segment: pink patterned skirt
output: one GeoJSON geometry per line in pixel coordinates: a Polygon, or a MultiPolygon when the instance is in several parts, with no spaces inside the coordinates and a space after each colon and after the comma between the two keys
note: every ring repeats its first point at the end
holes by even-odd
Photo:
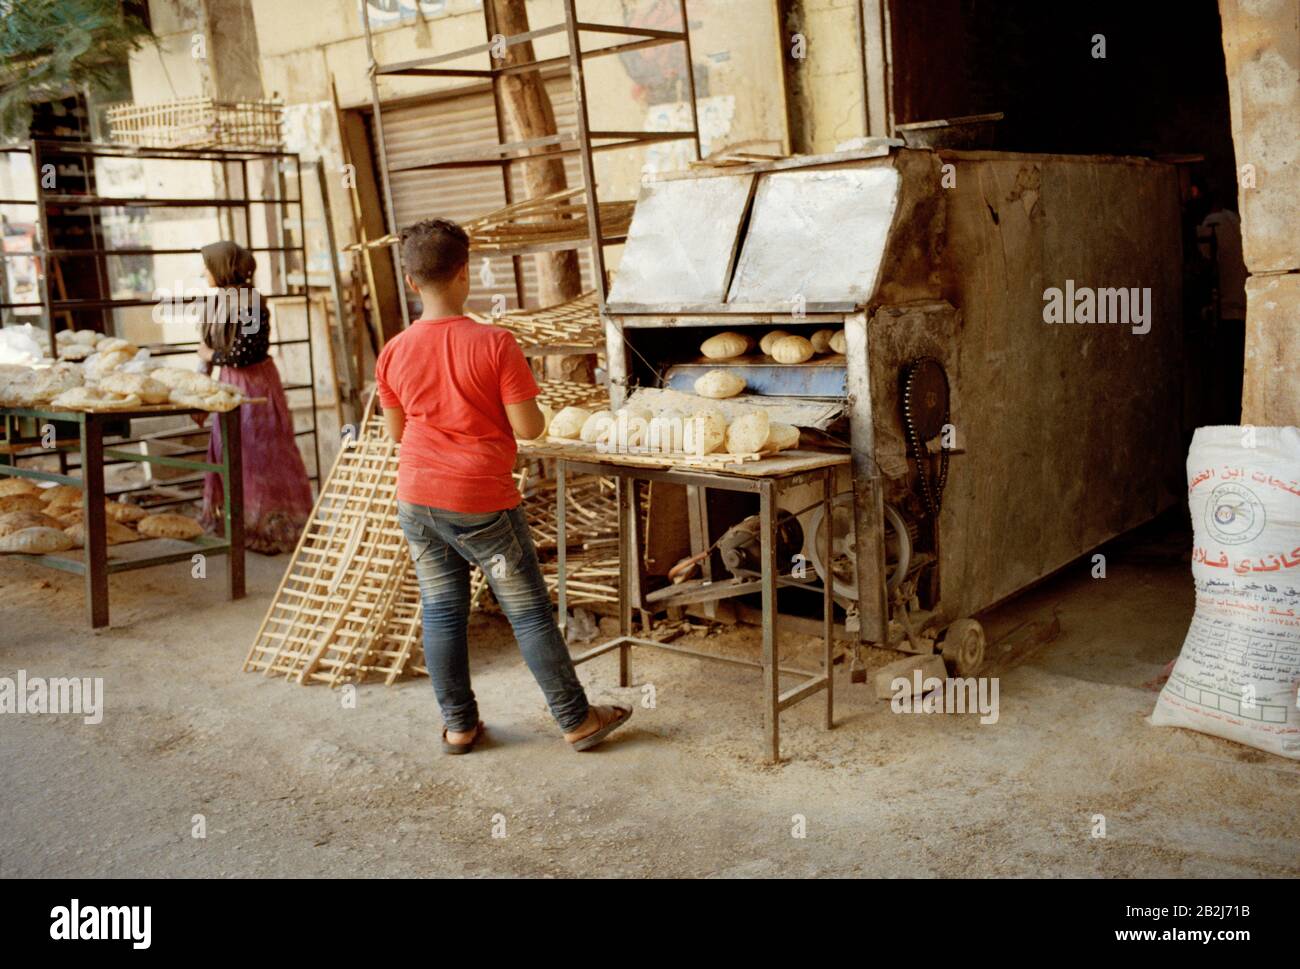
{"type": "MultiPolygon", "coordinates": [[[[294,429],[284,389],[274,361],[269,359],[247,367],[222,367],[220,379],[241,389],[246,397],[267,398],[266,403],[245,404],[240,410],[246,548],[252,551],[272,555],[293,550],[314,505],[310,482],[294,434],[294,429]]],[[[202,522],[209,531],[222,533],[224,495],[221,477],[215,473],[206,474],[202,522]]],[[[220,463],[222,446],[219,422],[212,420],[208,462],[220,463]]]]}

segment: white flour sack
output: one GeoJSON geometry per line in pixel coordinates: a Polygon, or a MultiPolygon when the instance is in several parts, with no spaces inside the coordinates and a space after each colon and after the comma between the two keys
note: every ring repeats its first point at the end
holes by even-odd
{"type": "Polygon", "coordinates": [[[1202,427],[1195,432],[1188,457],[1189,503],[1194,532],[1192,569],[1196,593],[1196,607],[1181,653],[1152,713],[1152,724],[1186,727],[1300,760],[1300,710],[1297,706],[1300,683],[1300,427],[1202,427]]]}

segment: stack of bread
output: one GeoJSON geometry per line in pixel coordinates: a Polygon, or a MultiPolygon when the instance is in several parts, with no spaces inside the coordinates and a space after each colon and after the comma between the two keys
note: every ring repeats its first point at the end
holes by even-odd
{"type": "MultiPolygon", "coordinates": [[[[795,364],[804,363],[816,355],[832,353],[841,354],[846,352],[843,330],[822,329],[815,332],[808,338],[779,329],[767,332],[759,341],[758,347],[764,355],[771,357],[780,363],[795,364]]],[[[703,356],[711,360],[733,359],[749,353],[754,345],[751,337],[731,330],[711,336],[701,344],[700,349],[703,356]]]]}
{"type": "MultiPolygon", "coordinates": [[[[23,479],[0,479],[0,553],[46,554],[84,547],[86,534],[82,491],[73,485],[60,485],[43,489],[23,479]]],[[[107,545],[115,545],[151,538],[193,539],[204,533],[201,524],[191,517],[170,512],[152,513],[136,505],[114,500],[105,500],[105,528],[107,545]]]]}
{"type": "Polygon", "coordinates": [[[559,441],[578,441],[614,450],[629,450],[634,452],[697,455],[724,453],[738,456],[774,452],[797,447],[801,433],[796,426],[771,420],[766,409],[756,406],[744,410],[730,419],[701,399],[699,407],[692,410],[665,407],[656,411],[640,406],[623,407],[616,411],[566,407],[555,415],[546,433],[549,438],[559,441]]]}
{"type": "Polygon", "coordinates": [[[171,403],[191,408],[217,412],[226,412],[239,406],[244,400],[241,390],[233,385],[221,383],[206,375],[177,368],[159,368],[149,375],[154,382],[167,388],[171,403]]]}
{"type": "Polygon", "coordinates": [[[245,401],[239,388],[194,371],[168,367],[151,368],[149,353],[122,339],[87,330],[63,330],[56,334],[58,360],[44,360],[34,366],[0,363],[0,407],[49,407],[63,410],[118,411],[167,404],[215,412],[231,411],[245,401]]]}

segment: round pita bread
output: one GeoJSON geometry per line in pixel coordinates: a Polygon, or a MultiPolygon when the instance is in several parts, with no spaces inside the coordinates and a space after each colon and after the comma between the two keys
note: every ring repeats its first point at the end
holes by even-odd
{"type": "Polygon", "coordinates": [[[38,555],[65,551],[73,547],[71,538],[60,530],[46,527],[30,527],[15,532],[0,539],[0,553],[29,554],[38,555]]]}
{"type": "Polygon", "coordinates": [[[0,538],[26,528],[41,527],[60,529],[64,527],[56,518],[40,512],[24,511],[19,511],[0,515],[0,538]]]}
{"type": "Polygon", "coordinates": [[[0,498],[12,495],[38,495],[40,490],[38,486],[25,478],[11,477],[0,478],[0,498]]]}
{"type": "Polygon", "coordinates": [[[195,520],[186,516],[174,513],[157,513],[141,519],[137,526],[139,535],[150,538],[169,538],[186,540],[195,538],[203,534],[203,527],[195,520]]]}

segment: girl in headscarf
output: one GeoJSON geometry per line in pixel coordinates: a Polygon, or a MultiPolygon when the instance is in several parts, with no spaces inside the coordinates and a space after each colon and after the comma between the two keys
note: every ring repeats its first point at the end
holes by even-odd
{"type": "MultiPolygon", "coordinates": [[[[253,283],[256,262],[251,252],[228,240],[205,246],[201,252],[210,285],[217,291],[205,303],[198,354],[206,370],[219,365],[221,381],[238,387],[248,398],[266,398],[266,403],[250,403],[240,408],[246,548],[268,555],[293,550],[312,509],[311,485],[294,434],[294,426],[278,370],[269,355],[270,315],[253,283]]],[[[202,522],[210,531],[223,531],[224,499],[221,477],[215,473],[206,474],[202,522]]],[[[219,464],[222,444],[218,422],[213,422],[207,461],[219,464]]]]}

